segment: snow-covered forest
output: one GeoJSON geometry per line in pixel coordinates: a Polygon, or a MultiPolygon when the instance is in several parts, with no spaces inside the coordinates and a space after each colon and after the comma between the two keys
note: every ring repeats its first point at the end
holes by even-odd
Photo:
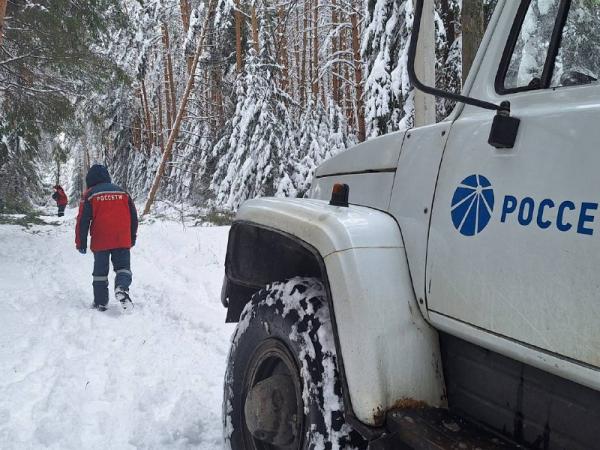
{"type": "Polygon", "coordinates": [[[448,92],[461,92],[497,3],[503,7],[479,67],[467,104],[442,124],[380,137],[449,118],[455,102],[417,92],[410,83],[408,58],[417,0],[0,0],[0,437],[0,449],[140,449],[303,448],[331,450],[393,447],[404,438],[446,448],[488,448],[477,432],[489,433],[493,447],[569,448],[570,436],[596,443],[600,413],[598,337],[597,278],[592,225],[598,221],[597,184],[576,184],[576,178],[596,180],[588,160],[598,141],[594,128],[600,73],[600,0],[429,0],[415,63],[418,78],[448,92]],[[311,195],[314,174],[323,162],[368,140],[368,144],[323,166],[311,195]],[[265,199],[238,210],[246,200],[264,196],[310,198],[302,200],[265,199]]]}
{"type": "MultiPolygon", "coordinates": [[[[47,194],[43,187],[58,181],[70,187],[71,201],[76,202],[82,189],[82,175],[94,161],[107,164],[116,179],[141,203],[150,196],[215,210],[235,210],[244,199],[262,195],[303,196],[310,187],[312,173],[322,161],[362,141],[412,125],[414,110],[406,63],[413,13],[413,0],[300,0],[291,2],[260,0],[94,0],[87,2],[60,0],[49,2],[29,0],[25,2],[3,2],[5,7],[0,67],[0,197],[6,210],[24,210],[47,194]]],[[[461,23],[465,22],[466,53],[471,60],[493,6],[490,0],[482,10],[480,0],[435,0],[436,79],[438,86],[456,91],[461,88],[463,37],[461,23]]],[[[438,119],[443,119],[454,105],[440,99],[437,109],[438,119]]]]}

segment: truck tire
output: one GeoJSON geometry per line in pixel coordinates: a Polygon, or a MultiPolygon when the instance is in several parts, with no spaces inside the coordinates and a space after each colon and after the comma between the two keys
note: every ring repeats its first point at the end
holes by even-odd
{"type": "Polygon", "coordinates": [[[225,377],[223,415],[225,443],[233,450],[283,449],[288,450],[361,448],[361,440],[344,421],[343,408],[332,329],[324,287],[318,280],[310,278],[295,278],[285,282],[276,282],[257,292],[246,306],[234,333],[225,377]]]}

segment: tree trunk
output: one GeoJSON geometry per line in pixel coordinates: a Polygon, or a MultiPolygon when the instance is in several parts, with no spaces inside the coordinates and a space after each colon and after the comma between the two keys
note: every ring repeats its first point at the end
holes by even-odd
{"type": "Polygon", "coordinates": [[[284,92],[287,92],[288,88],[289,70],[289,65],[287,47],[288,44],[287,41],[285,22],[285,11],[283,6],[280,6],[278,10],[279,20],[278,28],[277,26],[279,36],[278,37],[278,47],[280,50],[278,53],[279,64],[283,67],[282,74],[281,87],[284,92]]]}
{"type": "Polygon", "coordinates": [[[351,78],[349,66],[351,65],[353,56],[351,57],[348,56],[348,50],[351,46],[351,34],[347,26],[349,22],[349,18],[345,8],[340,7],[338,21],[346,25],[340,29],[338,41],[338,46],[341,52],[343,49],[343,58],[344,62],[340,65],[340,104],[342,111],[346,116],[346,120],[350,126],[356,129],[357,125],[354,119],[354,111],[351,78]]]}
{"type": "MultiPolygon", "coordinates": [[[[344,63],[338,65],[338,88],[339,106],[343,112],[345,108],[345,96],[344,83],[348,84],[347,83],[347,77],[343,77],[343,72],[346,67],[347,70],[347,65],[344,63]]],[[[339,32],[337,40],[338,44],[337,47],[340,52],[346,48],[345,43],[345,33],[343,27],[339,32]]],[[[344,23],[346,19],[341,8],[338,12],[338,24],[344,23]]],[[[343,55],[340,54],[340,60],[343,55]]]]}
{"type": "MultiPolygon", "coordinates": [[[[168,49],[167,58],[169,77],[169,88],[171,97],[172,105],[172,122],[175,122],[175,117],[177,101],[176,91],[175,84],[171,54],[170,47],[168,49]]],[[[191,69],[189,69],[188,74],[190,77],[192,74],[191,69]]]]}
{"type": "Polygon", "coordinates": [[[215,129],[221,129],[222,125],[224,122],[224,110],[222,90],[219,85],[219,81],[223,78],[219,68],[216,68],[212,70],[213,81],[212,79],[212,86],[214,103],[216,111],[215,118],[215,129]]]}
{"type": "MultiPolygon", "coordinates": [[[[90,145],[85,145],[84,150],[83,164],[82,177],[82,195],[87,190],[86,175],[90,168],[90,163],[89,146],[90,145]]],[[[86,144],[87,144],[87,140],[86,139],[86,144]]]]}
{"type": "Polygon", "coordinates": [[[201,82],[203,83],[204,89],[201,89],[199,94],[200,98],[199,112],[202,117],[204,117],[211,131],[211,134],[216,134],[214,124],[210,117],[211,113],[210,94],[208,88],[210,81],[209,70],[203,70],[201,77],[201,82]]]}
{"type": "Polygon", "coordinates": [[[258,55],[259,49],[259,41],[258,24],[258,20],[255,6],[253,6],[252,9],[252,34],[253,44],[256,52],[258,55]]]}
{"type": "Polygon", "coordinates": [[[187,34],[190,24],[190,12],[191,14],[189,2],[188,0],[180,0],[180,8],[182,19],[182,23],[184,32],[187,34]]]}
{"type": "Polygon", "coordinates": [[[190,94],[193,88],[194,84],[195,75],[199,60],[203,50],[205,37],[209,24],[212,19],[212,13],[214,9],[214,0],[209,0],[207,13],[198,42],[195,53],[192,66],[192,71],[188,78],[181,102],[179,106],[176,118],[171,131],[158,169],[152,186],[147,199],[142,215],[143,216],[149,213],[151,207],[155,200],[161,181],[166,169],[166,165],[169,160],[173,150],[174,144],[178,136],[181,125],[186,109],[190,94]]]}
{"type": "Polygon", "coordinates": [[[451,48],[456,38],[456,31],[455,24],[456,20],[452,11],[450,7],[449,0],[440,0],[440,6],[441,18],[444,24],[446,32],[446,42],[445,49],[443,57],[444,62],[447,61],[449,54],[451,48]]]}
{"type": "Polygon", "coordinates": [[[172,57],[171,59],[170,40],[169,33],[166,24],[162,24],[162,32],[163,42],[165,50],[166,87],[167,93],[170,97],[171,108],[171,116],[169,119],[169,123],[171,124],[175,121],[176,106],[177,102],[173,72],[172,57]]]}
{"type": "Polygon", "coordinates": [[[362,61],[360,55],[360,48],[359,39],[360,31],[358,28],[358,19],[357,15],[354,11],[351,15],[352,39],[353,59],[356,96],[356,104],[358,128],[358,138],[360,142],[364,141],[366,136],[365,123],[362,73],[362,61]]]}
{"type": "Polygon", "coordinates": [[[152,130],[150,110],[148,100],[147,92],[144,79],[142,79],[141,83],[142,103],[144,111],[146,126],[146,143],[149,149],[151,148],[153,140],[152,137],[152,130]]]}
{"type": "MultiPolygon", "coordinates": [[[[345,109],[348,122],[354,128],[356,125],[354,114],[355,110],[354,111],[353,99],[351,91],[351,84],[348,82],[346,82],[345,89],[345,109]]],[[[350,80],[350,73],[349,66],[345,63],[344,70],[344,77],[346,80],[350,80]]]]}
{"type": "Polygon", "coordinates": [[[313,100],[316,105],[318,100],[319,86],[319,47],[318,20],[319,0],[314,0],[312,32],[312,45],[313,53],[311,74],[312,88],[313,100]]]}
{"type": "Polygon", "coordinates": [[[2,43],[4,32],[4,24],[7,5],[7,0],[0,0],[0,46],[2,43]]]}
{"type": "Polygon", "coordinates": [[[463,86],[467,78],[485,31],[484,24],[484,12],[481,0],[463,0],[462,21],[462,72],[463,86]]]}
{"type": "Polygon", "coordinates": [[[162,96],[162,92],[159,85],[157,94],[158,100],[158,144],[161,149],[161,153],[164,153],[164,126],[163,119],[162,96]]]}
{"type": "Polygon", "coordinates": [[[162,26],[163,57],[164,84],[165,88],[166,115],[166,119],[167,129],[169,133],[172,128],[175,105],[174,100],[176,99],[171,98],[171,94],[169,74],[168,66],[169,44],[169,40],[168,33],[165,23],[162,26]]]}
{"type": "Polygon", "coordinates": [[[301,68],[300,89],[300,93],[302,107],[306,105],[306,86],[307,63],[308,31],[308,10],[307,5],[311,5],[310,4],[309,0],[304,0],[304,5],[303,9],[304,15],[302,37],[302,59],[301,68]]]}
{"type": "Polygon", "coordinates": [[[296,86],[295,93],[301,101],[301,71],[302,73],[301,64],[301,53],[300,46],[299,37],[301,33],[301,19],[300,8],[296,5],[296,15],[294,35],[294,50],[295,68],[296,86]]]}
{"type": "Polygon", "coordinates": [[[134,149],[140,150],[141,148],[141,123],[140,118],[138,114],[137,113],[133,122],[132,137],[133,145],[134,149]]]}
{"type": "Polygon", "coordinates": [[[142,149],[146,146],[147,142],[147,131],[148,125],[147,121],[145,104],[144,99],[143,93],[141,88],[138,89],[138,94],[141,106],[141,112],[140,135],[140,149],[142,149]]]}
{"type": "MultiPolygon", "coordinates": [[[[338,76],[339,64],[334,63],[332,67],[332,94],[333,100],[336,105],[339,105],[340,95],[339,91],[340,85],[340,80],[338,76]]],[[[331,0],[332,14],[332,25],[335,30],[339,24],[338,13],[337,9],[336,0],[331,0]]],[[[332,44],[333,56],[336,60],[338,58],[337,54],[339,50],[338,42],[338,38],[334,35],[332,37],[332,44]]]]}
{"type": "Polygon", "coordinates": [[[235,11],[234,15],[235,19],[236,48],[236,69],[239,74],[243,68],[243,57],[242,40],[243,18],[242,14],[240,10],[240,4],[239,0],[236,0],[235,5],[235,11]]]}
{"type": "Polygon", "coordinates": [[[61,164],[59,159],[57,159],[56,162],[57,166],[56,177],[56,185],[60,185],[61,171],[61,164]]]}
{"type": "MultiPolygon", "coordinates": [[[[181,12],[183,29],[186,35],[188,33],[190,26],[191,6],[190,8],[189,0],[180,0],[180,10],[181,12]]],[[[193,56],[186,56],[187,72],[190,73],[191,69],[191,65],[193,61],[193,56]]]]}

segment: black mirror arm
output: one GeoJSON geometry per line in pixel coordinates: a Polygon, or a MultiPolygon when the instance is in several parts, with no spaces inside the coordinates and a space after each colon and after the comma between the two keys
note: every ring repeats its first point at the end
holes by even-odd
{"type": "Polygon", "coordinates": [[[416,0],[415,11],[408,56],[408,72],[410,81],[414,87],[428,94],[445,98],[486,109],[510,114],[510,102],[504,102],[500,105],[457,94],[442,90],[423,84],[418,78],[415,68],[415,64],[418,41],[420,33],[421,24],[424,5],[424,0],[416,0]]]}

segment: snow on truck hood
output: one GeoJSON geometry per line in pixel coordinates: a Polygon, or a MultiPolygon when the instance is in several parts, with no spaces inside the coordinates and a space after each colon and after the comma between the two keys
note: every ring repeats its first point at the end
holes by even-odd
{"type": "Polygon", "coordinates": [[[315,174],[317,178],[331,175],[346,174],[369,171],[383,171],[392,169],[396,169],[402,145],[406,132],[402,131],[388,134],[362,143],[351,149],[341,153],[325,162],[318,167],[315,174]]]}

